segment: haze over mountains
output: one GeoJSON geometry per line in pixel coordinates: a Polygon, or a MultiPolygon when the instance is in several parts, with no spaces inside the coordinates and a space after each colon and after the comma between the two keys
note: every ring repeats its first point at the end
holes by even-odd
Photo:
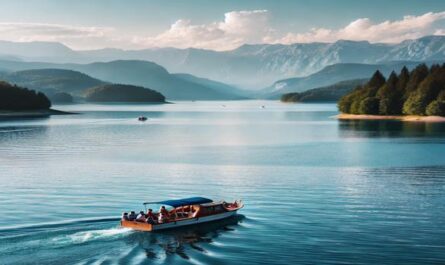
{"type": "Polygon", "coordinates": [[[105,82],[91,77],[85,74],[76,71],[60,69],[33,69],[31,70],[27,70],[12,72],[0,73],[0,80],[5,80],[11,83],[24,87],[41,91],[50,96],[55,93],[64,92],[74,96],[81,96],[83,92],[86,88],[93,87],[105,84],[105,82]]]}
{"type": "Polygon", "coordinates": [[[418,39],[407,40],[397,44],[370,43],[365,41],[338,41],[334,43],[312,43],[284,45],[280,44],[270,44],[244,45],[234,50],[228,51],[216,51],[190,48],[186,49],[167,48],[136,50],[105,49],[86,51],[75,51],[59,43],[42,42],[16,43],[0,41],[0,60],[6,56],[10,59],[15,58],[19,60],[52,62],[59,63],[80,63],[105,62],[113,60],[145,60],[154,62],[164,67],[173,73],[186,73],[246,88],[253,88],[257,89],[266,87],[278,80],[290,78],[307,76],[321,70],[327,66],[340,63],[381,64],[393,61],[422,61],[441,60],[445,59],[445,36],[429,36],[418,39]]]}
{"type": "Polygon", "coordinates": [[[146,61],[128,60],[123,60],[107,62],[100,62],[88,64],[62,64],[35,62],[13,61],[4,61],[0,60],[0,67],[3,71],[0,78],[10,82],[36,89],[43,90],[50,88],[78,95],[84,90],[93,86],[99,85],[106,82],[141,86],[155,90],[161,93],[171,100],[232,100],[245,98],[238,89],[218,82],[188,75],[175,74],[171,74],[164,68],[154,63],[146,61]]]}
{"type": "MultiPolygon", "coordinates": [[[[311,89],[331,85],[341,81],[357,79],[368,79],[377,69],[387,77],[393,71],[398,72],[405,66],[410,70],[414,68],[422,62],[406,61],[402,61],[398,62],[391,62],[384,64],[369,64],[349,63],[345,63],[330,65],[315,73],[305,77],[298,77],[276,81],[273,85],[262,90],[262,97],[277,99],[284,93],[297,92],[302,92],[311,89]]],[[[430,65],[434,63],[441,63],[441,61],[426,61],[427,65],[430,65]]]]}

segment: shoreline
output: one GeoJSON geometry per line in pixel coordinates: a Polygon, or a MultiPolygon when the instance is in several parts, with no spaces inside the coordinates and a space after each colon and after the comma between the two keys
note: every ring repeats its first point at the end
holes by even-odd
{"type": "Polygon", "coordinates": [[[58,110],[51,109],[47,109],[49,110],[32,110],[16,111],[4,110],[0,110],[0,119],[22,118],[41,118],[48,117],[52,115],[73,115],[78,113],[67,112],[58,110]]]}
{"type": "Polygon", "coordinates": [[[353,114],[349,114],[343,113],[335,116],[333,116],[339,120],[392,120],[412,122],[445,122],[445,117],[439,116],[429,116],[407,115],[375,115],[353,114]]]}

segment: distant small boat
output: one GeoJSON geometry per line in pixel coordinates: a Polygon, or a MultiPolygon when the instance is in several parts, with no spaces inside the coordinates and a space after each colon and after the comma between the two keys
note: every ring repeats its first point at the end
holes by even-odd
{"type": "Polygon", "coordinates": [[[193,197],[183,199],[154,202],[148,202],[144,203],[145,207],[150,204],[161,205],[173,207],[168,212],[166,219],[159,218],[160,213],[151,213],[156,218],[147,220],[147,216],[142,215],[142,219],[135,219],[133,211],[129,216],[126,212],[122,217],[120,226],[141,231],[151,231],[175,228],[190,225],[198,224],[225,219],[235,215],[238,210],[244,207],[244,205],[240,199],[233,202],[218,201],[214,201],[210,199],[201,197],[193,197]]]}
{"type": "Polygon", "coordinates": [[[147,117],[143,116],[139,116],[138,119],[140,121],[146,121],[147,119],[147,117]]]}

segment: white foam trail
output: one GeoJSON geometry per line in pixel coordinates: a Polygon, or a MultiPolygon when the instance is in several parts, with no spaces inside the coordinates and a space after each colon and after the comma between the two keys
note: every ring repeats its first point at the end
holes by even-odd
{"type": "Polygon", "coordinates": [[[17,132],[21,132],[32,131],[35,129],[13,129],[9,130],[0,130],[0,133],[6,133],[17,132]]]}
{"type": "Polygon", "coordinates": [[[131,232],[133,229],[125,228],[110,228],[112,229],[96,230],[78,232],[70,235],[56,237],[52,239],[53,242],[58,243],[70,243],[79,244],[84,243],[88,241],[117,237],[125,235],[131,232]]]}

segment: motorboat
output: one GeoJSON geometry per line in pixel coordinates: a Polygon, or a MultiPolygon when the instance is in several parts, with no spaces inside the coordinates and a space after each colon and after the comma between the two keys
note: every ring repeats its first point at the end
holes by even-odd
{"type": "Polygon", "coordinates": [[[147,117],[143,116],[139,116],[138,119],[140,121],[146,121],[147,119],[147,117]]]}
{"type": "Polygon", "coordinates": [[[142,217],[138,219],[129,217],[125,212],[121,220],[121,226],[141,231],[154,231],[174,228],[210,222],[225,219],[234,216],[244,205],[240,199],[233,202],[219,201],[214,201],[210,199],[202,197],[192,197],[183,199],[152,202],[146,202],[142,204],[146,207],[152,205],[160,205],[168,207],[167,213],[163,217],[161,212],[152,213],[156,218],[146,218],[142,217]]]}

